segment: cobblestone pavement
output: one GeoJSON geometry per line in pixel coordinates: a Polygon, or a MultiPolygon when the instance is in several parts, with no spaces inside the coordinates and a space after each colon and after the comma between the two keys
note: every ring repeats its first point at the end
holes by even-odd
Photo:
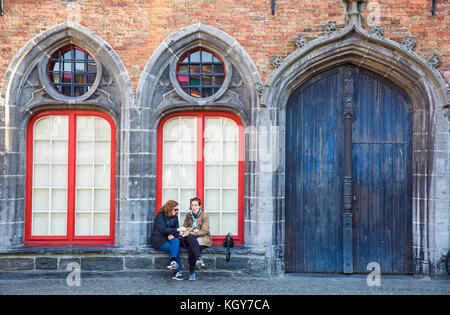
{"type": "Polygon", "coordinates": [[[185,294],[208,295],[312,295],[318,294],[333,295],[349,294],[366,295],[378,294],[393,295],[414,295],[418,294],[433,295],[450,295],[450,278],[435,279],[421,278],[410,276],[395,276],[381,275],[379,286],[367,286],[367,275],[326,275],[304,274],[290,274],[265,278],[241,276],[237,277],[224,277],[211,274],[203,274],[199,272],[196,281],[180,281],[172,280],[169,274],[146,275],[123,277],[84,277],[81,273],[80,286],[69,286],[65,279],[45,279],[41,278],[0,280],[0,295],[33,295],[38,294],[51,295],[55,294],[68,295],[107,295],[111,294],[128,295],[151,295],[155,294],[162,295],[170,294],[187,295],[185,294]]]}

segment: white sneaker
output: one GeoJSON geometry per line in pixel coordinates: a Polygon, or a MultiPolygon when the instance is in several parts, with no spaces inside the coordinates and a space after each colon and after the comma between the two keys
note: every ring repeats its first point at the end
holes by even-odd
{"type": "Polygon", "coordinates": [[[196,261],[196,267],[200,269],[204,267],[205,267],[205,265],[202,259],[201,258],[197,258],[199,259],[196,261]]]}
{"type": "Polygon", "coordinates": [[[168,264],[167,269],[173,270],[178,269],[179,266],[176,261],[171,261],[169,265],[168,264]]]}

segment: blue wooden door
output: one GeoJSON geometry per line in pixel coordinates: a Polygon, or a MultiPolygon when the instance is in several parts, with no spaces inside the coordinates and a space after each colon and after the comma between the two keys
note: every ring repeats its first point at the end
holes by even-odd
{"type": "Polygon", "coordinates": [[[412,214],[411,207],[412,120],[408,99],[404,92],[380,76],[353,66],[345,66],[328,71],[309,80],[294,91],[288,101],[286,111],[286,175],[285,250],[285,267],[287,272],[343,272],[343,163],[344,157],[343,144],[344,134],[343,121],[345,70],[352,69],[354,81],[353,94],[355,117],[353,124],[351,153],[346,155],[352,160],[353,191],[354,195],[351,252],[353,256],[353,272],[367,272],[367,265],[371,262],[380,263],[382,273],[410,273],[412,269],[411,218],[412,214]]]}
{"type": "Polygon", "coordinates": [[[286,111],[286,204],[285,242],[286,246],[285,268],[287,272],[340,272],[342,268],[342,145],[343,123],[342,116],[343,102],[342,91],[343,85],[341,69],[337,69],[318,76],[304,84],[293,93],[288,101],[286,111]]]}
{"type": "Polygon", "coordinates": [[[409,99],[405,93],[390,82],[372,72],[355,69],[358,73],[355,82],[355,106],[356,118],[353,124],[352,138],[354,191],[353,220],[353,266],[354,272],[367,272],[367,263],[376,262],[380,264],[382,273],[412,273],[412,171],[411,167],[412,155],[412,115],[409,99]]]}

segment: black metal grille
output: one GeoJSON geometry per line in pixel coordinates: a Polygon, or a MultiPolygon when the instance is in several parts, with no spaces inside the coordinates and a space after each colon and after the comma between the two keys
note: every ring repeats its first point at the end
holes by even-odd
{"type": "Polygon", "coordinates": [[[178,63],[176,72],[178,81],[183,90],[190,95],[197,98],[203,98],[211,96],[218,91],[223,84],[226,71],[223,62],[212,52],[203,48],[197,48],[190,51],[182,57],[178,63]]]}
{"type": "Polygon", "coordinates": [[[92,57],[84,50],[74,45],[69,45],[60,49],[52,55],[48,67],[48,75],[51,85],[60,93],[67,96],[74,97],[80,96],[86,93],[94,83],[97,72],[96,64],[92,57]]]}

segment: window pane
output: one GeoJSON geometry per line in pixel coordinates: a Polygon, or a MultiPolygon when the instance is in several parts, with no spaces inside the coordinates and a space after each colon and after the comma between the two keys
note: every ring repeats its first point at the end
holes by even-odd
{"type": "Polygon", "coordinates": [[[35,124],[34,133],[34,137],[37,138],[43,138],[48,139],[50,135],[50,117],[45,117],[47,118],[42,118],[38,120],[35,124]]]}
{"type": "Polygon", "coordinates": [[[223,214],[222,219],[222,226],[223,226],[222,230],[224,235],[230,233],[230,232],[234,235],[238,234],[237,233],[238,220],[237,219],[237,214],[223,214]]]}
{"type": "Polygon", "coordinates": [[[94,211],[109,211],[110,203],[110,197],[109,190],[103,189],[95,189],[94,194],[94,211]]]}
{"type": "Polygon", "coordinates": [[[220,191],[216,189],[205,189],[205,202],[204,200],[205,207],[208,211],[213,210],[219,210],[220,208],[220,191]]]}
{"type": "Polygon", "coordinates": [[[225,189],[221,192],[223,193],[222,197],[223,207],[222,205],[222,210],[227,211],[237,211],[238,209],[238,205],[237,190],[233,189],[234,190],[229,189],[225,189]]]}
{"type": "MultiPolygon", "coordinates": [[[[195,189],[181,189],[181,193],[180,195],[181,197],[179,201],[180,205],[180,207],[178,207],[184,211],[189,211],[190,203],[189,205],[189,200],[195,196],[195,189]]],[[[180,222],[181,226],[183,223],[184,222],[180,222]]]]}
{"type": "Polygon", "coordinates": [[[163,191],[162,206],[166,201],[170,200],[174,200],[177,201],[178,199],[178,189],[163,189],[163,191]]]}
{"type": "Polygon", "coordinates": [[[196,143],[192,141],[188,142],[187,142],[182,141],[179,145],[180,151],[179,155],[181,163],[182,162],[196,162],[196,153],[197,149],[196,147],[196,143]]]}
{"type": "Polygon", "coordinates": [[[205,166],[205,187],[220,187],[220,166],[219,166],[213,165],[215,166],[205,166]]]}
{"type": "Polygon", "coordinates": [[[94,183],[95,187],[109,187],[110,185],[110,166],[106,165],[101,165],[99,166],[95,166],[95,170],[94,183]]]}
{"type": "Polygon", "coordinates": [[[236,142],[224,142],[223,147],[223,162],[237,162],[238,160],[238,143],[236,142]]]}
{"type": "Polygon", "coordinates": [[[49,225],[48,213],[35,213],[34,212],[33,217],[32,235],[48,235],[48,223],[49,225]]]}
{"type": "Polygon", "coordinates": [[[92,166],[90,165],[77,165],[76,176],[76,183],[77,187],[92,187],[92,166]]]}
{"type": "Polygon", "coordinates": [[[94,231],[93,235],[109,235],[109,226],[110,222],[108,214],[94,214],[94,223],[93,221],[94,227],[93,225],[94,231]]]}
{"type": "Polygon", "coordinates": [[[171,141],[166,141],[164,142],[163,155],[164,163],[173,163],[178,162],[179,158],[179,145],[177,142],[171,141]]]}
{"type": "Polygon", "coordinates": [[[67,209],[67,190],[65,189],[52,189],[52,210],[59,211],[66,211],[67,209]]]}
{"type": "Polygon", "coordinates": [[[52,123],[51,127],[52,131],[52,138],[61,138],[66,139],[68,135],[68,117],[66,116],[52,116],[52,123]]]}
{"type": "Polygon", "coordinates": [[[110,164],[111,154],[110,142],[104,142],[96,141],[95,144],[95,163],[103,163],[110,164]]]}
{"type": "Polygon", "coordinates": [[[77,140],[90,140],[92,139],[94,134],[93,131],[93,127],[92,123],[93,117],[82,116],[78,116],[77,119],[77,140]]]}
{"type": "Polygon", "coordinates": [[[80,236],[85,235],[91,235],[91,222],[92,222],[91,218],[91,214],[85,214],[77,213],[75,219],[75,234],[80,236]]]}
{"type": "Polygon", "coordinates": [[[168,121],[167,121],[164,127],[163,133],[164,137],[164,139],[178,139],[179,135],[179,119],[177,118],[175,118],[168,121]]]}
{"type": "MultiPolygon", "coordinates": [[[[181,121],[181,128],[180,132],[181,136],[181,139],[186,140],[196,140],[197,130],[197,122],[196,118],[182,118],[181,121]]],[[[175,136],[178,137],[178,136],[179,135],[175,136]]]]}
{"type": "Polygon", "coordinates": [[[89,189],[77,189],[76,200],[76,211],[90,211],[92,207],[92,191],[89,189]]]}
{"type": "Polygon", "coordinates": [[[67,141],[52,141],[52,162],[55,163],[67,163],[68,153],[68,145],[67,141]]]}
{"type": "Polygon", "coordinates": [[[49,163],[50,161],[50,141],[38,141],[38,140],[34,142],[34,162],[45,163],[49,163]]]}
{"type": "Polygon", "coordinates": [[[236,166],[223,166],[223,173],[222,186],[225,187],[238,187],[238,167],[236,166]]]}
{"type": "Polygon", "coordinates": [[[67,226],[66,217],[67,215],[64,213],[52,213],[51,216],[51,235],[66,235],[67,226]]]}
{"type": "Polygon", "coordinates": [[[205,127],[204,136],[206,140],[212,141],[216,141],[220,140],[222,136],[221,133],[221,118],[206,118],[205,121],[205,127]]]}
{"type": "Polygon", "coordinates": [[[220,234],[220,219],[219,214],[215,213],[209,213],[208,211],[208,215],[210,219],[210,232],[213,236],[214,235],[220,234]]]}
{"type": "Polygon", "coordinates": [[[33,210],[40,211],[40,210],[44,211],[48,211],[49,209],[49,189],[34,189],[33,196],[33,210]]]}
{"type": "Polygon", "coordinates": [[[221,161],[221,155],[222,157],[221,150],[221,143],[219,142],[214,142],[210,141],[205,143],[205,147],[204,151],[205,159],[206,162],[217,162],[221,161]]]}
{"type": "Polygon", "coordinates": [[[163,186],[166,187],[178,187],[179,181],[179,169],[178,165],[166,165],[164,166],[163,175],[163,186]]]}
{"type": "Polygon", "coordinates": [[[223,139],[226,141],[237,141],[238,139],[238,127],[236,123],[232,120],[227,118],[223,118],[223,139]]]}
{"type": "Polygon", "coordinates": [[[34,171],[33,182],[34,182],[33,186],[38,187],[48,187],[50,184],[50,167],[47,165],[34,165],[34,171]]]}
{"type": "Polygon", "coordinates": [[[190,62],[200,62],[200,51],[197,51],[192,53],[190,55],[190,62]]]}
{"type": "Polygon", "coordinates": [[[196,167],[194,166],[181,166],[179,170],[180,178],[180,187],[196,187],[196,167]]]}
{"type": "Polygon", "coordinates": [[[68,181],[68,170],[67,165],[53,165],[52,168],[52,187],[58,187],[60,188],[67,187],[68,181]]]}
{"type": "Polygon", "coordinates": [[[202,62],[207,62],[212,63],[213,59],[211,58],[213,57],[212,54],[206,51],[202,51],[202,62]]]}
{"type": "Polygon", "coordinates": [[[96,117],[94,121],[95,137],[96,140],[110,140],[111,136],[111,129],[109,124],[106,120],[99,118],[96,117]]]}
{"type": "Polygon", "coordinates": [[[93,145],[92,142],[77,142],[77,150],[76,155],[77,163],[91,163],[92,161],[92,153],[93,155],[92,149],[93,145]]]}

